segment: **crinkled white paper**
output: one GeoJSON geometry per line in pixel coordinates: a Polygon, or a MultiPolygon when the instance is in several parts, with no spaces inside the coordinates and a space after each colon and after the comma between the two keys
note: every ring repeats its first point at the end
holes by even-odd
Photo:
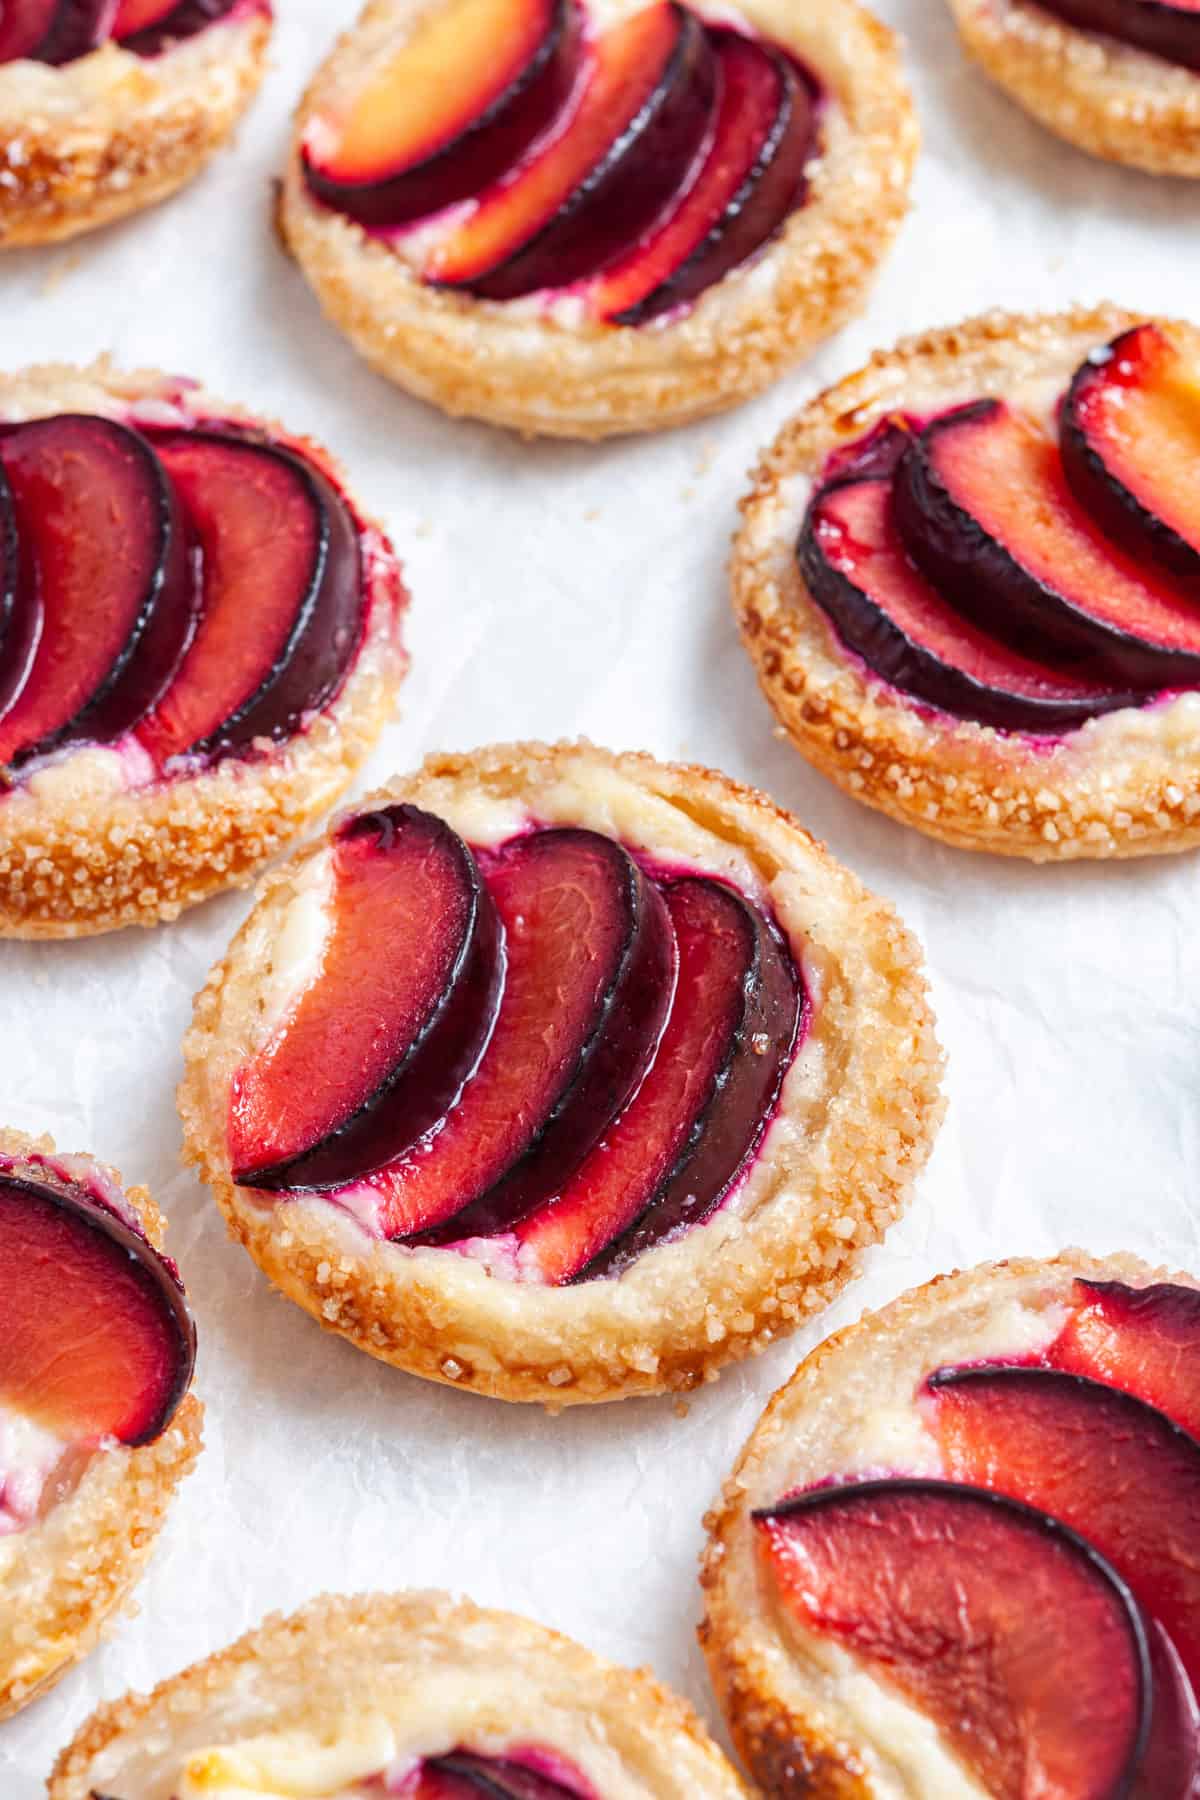
{"type": "Polygon", "coordinates": [[[148,1685],[318,1591],[442,1584],[557,1626],[613,1658],[650,1665],[712,1715],[694,1630],[701,1517],[766,1398],[818,1336],[941,1269],[996,1255],[1082,1244],[1200,1268],[1200,905],[1195,858],[1041,870],[940,848],[850,802],[776,739],[729,615],[723,565],[746,470],[791,409],[899,334],[998,305],[1034,309],[1108,297],[1148,311],[1196,312],[1200,188],[1109,169],[1059,144],[1011,106],[965,61],[940,0],[876,0],[877,10],[904,31],[926,138],[912,215],[863,319],[757,404],[685,432],[595,448],[529,444],[428,411],[373,377],[329,327],[271,231],[271,184],[284,152],[289,112],[313,66],[354,12],[353,0],[280,0],[272,74],[234,149],[175,202],[77,246],[0,261],[0,340],[4,364],[113,355],[176,370],[330,443],[394,536],[411,580],[413,674],[364,783],[413,765],[426,751],[502,738],[587,733],[604,744],[702,760],[767,789],[898,907],[926,944],[949,1067],[949,1122],[909,1215],[823,1323],[677,1408],[669,1398],[550,1417],[431,1386],[389,1370],[331,1339],[279,1297],[231,1242],[204,1190],[180,1169],[173,1095],[192,995],[249,905],[244,895],[207,904],[173,926],[72,945],[0,946],[0,1118],[108,1159],[158,1195],[198,1314],[208,1450],[180,1496],[132,1617],[48,1698],[0,1730],[0,1798],[35,1800],[55,1755],[98,1700],[148,1685]]]}

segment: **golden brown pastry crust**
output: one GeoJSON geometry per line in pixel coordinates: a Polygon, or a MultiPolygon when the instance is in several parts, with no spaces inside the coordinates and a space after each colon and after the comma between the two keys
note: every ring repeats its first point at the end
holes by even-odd
{"type": "MultiPolygon", "coordinates": [[[[252,760],[230,756],[198,774],[126,789],[113,752],[84,749],[52,765],[0,800],[0,937],[70,938],[173,919],[187,906],[231,886],[246,885],[263,865],[329,809],[348,785],[390,716],[407,662],[399,640],[398,615],[407,600],[390,547],[379,528],[355,509],[364,547],[368,614],[365,639],[342,690],[308,728],[252,760]]],[[[83,370],[50,364],[0,378],[0,419],[30,418],[67,410],[110,412],[126,420],[162,423],[189,418],[262,425],[274,439],[317,462],[346,493],[343,475],[322,448],[159,371],[119,372],[103,360],[83,370]]]]}
{"type": "Polygon", "coordinates": [[[262,82],[272,21],[256,11],[218,24],[153,59],[142,59],[112,44],[56,69],[24,60],[0,67],[0,247],[29,246],[63,240],[127,216],[165,198],[193,177],[229,136],[262,82]]]}
{"type": "MultiPolygon", "coordinates": [[[[0,1719],[16,1713],[46,1691],[97,1644],[105,1621],[127,1601],[152,1551],[179,1482],[190,1472],[201,1447],[202,1405],[193,1393],[186,1394],[166,1431],[152,1443],[135,1448],[118,1447],[95,1454],[73,1492],[48,1511],[44,1518],[5,1543],[15,1550],[13,1564],[0,1571],[0,1719]]],[[[163,1248],[165,1221],[147,1190],[134,1187],[121,1190],[156,1250],[163,1248]]],[[[19,1159],[54,1155],[54,1141],[0,1129],[0,1154],[19,1159]]],[[[97,1165],[104,1177],[120,1186],[119,1172],[97,1165]]],[[[28,1171],[36,1179],[39,1173],[36,1163],[28,1171]]]]}
{"type": "Polygon", "coordinates": [[[1000,87],[1058,136],[1099,157],[1159,174],[1200,178],[1200,74],[1096,33],[1082,31],[1046,12],[1032,0],[948,0],[966,48],[1000,87]]]}
{"type": "MultiPolygon", "coordinates": [[[[1071,1249],[1050,1260],[1014,1259],[944,1276],[910,1291],[819,1345],[770,1402],[739,1458],[719,1503],[706,1520],[709,1536],[701,1572],[707,1610],[699,1633],[712,1680],[739,1753],[765,1792],[785,1800],[876,1800],[882,1792],[926,1793],[919,1762],[906,1759],[900,1730],[871,1737],[861,1728],[862,1713],[838,1678],[843,1659],[819,1660],[776,1607],[756,1571],[750,1514],[793,1491],[835,1475],[878,1474],[869,1439],[883,1405],[910,1412],[916,1385],[938,1364],[1004,1355],[1004,1343],[1044,1347],[1057,1335],[1056,1308],[1063,1322],[1076,1276],[1143,1286],[1162,1279],[1197,1287],[1193,1277],[1154,1270],[1128,1254],[1099,1259],[1071,1249]]],[[[942,1471],[936,1445],[916,1428],[910,1469],[896,1459],[895,1439],[888,1443],[887,1468],[934,1477],[942,1471]]],[[[978,1794],[964,1770],[958,1783],[937,1793],[978,1794]]]]}
{"type": "MultiPolygon", "coordinates": [[[[998,313],[905,340],[814,400],[785,426],[760,463],[742,513],[731,564],[733,607],[766,697],[796,748],[851,795],[945,843],[1041,861],[1140,856],[1189,848],[1200,842],[1200,695],[1187,695],[1169,705],[1113,712],[1061,737],[1051,746],[920,707],[847,654],[802,579],[794,553],[814,475],[834,448],[856,441],[893,408],[933,413],[962,400],[1023,390],[1049,409],[1086,353],[1138,322],[1141,316],[1103,305],[1039,319],[998,313]]],[[[1200,355],[1200,330],[1172,320],[1167,326],[1200,355]]]]}
{"type": "Polygon", "coordinates": [[[827,0],[818,8],[797,8],[787,0],[746,0],[740,10],[753,26],[810,64],[830,92],[825,152],[814,169],[809,199],[759,257],[712,288],[680,319],[636,328],[545,315],[537,302],[492,303],[427,287],[387,246],[309,196],[300,164],[299,139],[311,114],[355,77],[365,50],[417,12],[422,0],[371,0],[356,28],[344,36],[302,100],[279,212],[282,232],[331,320],[381,374],[452,415],[468,415],[527,433],[592,438],[675,426],[748,399],[856,313],[906,211],[919,138],[893,35],[853,0],[827,0]]]}
{"type": "Polygon", "coordinates": [[[375,1356],[414,1373],[506,1399],[560,1406],[696,1387],[728,1362],[761,1350],[828,1303],[901,1210],[940,1120],[940,1061],[917,946],[893,914],[768,799],[710,770],[666,765],[642,755],[619,756],[582,744],[500,746],[462,756],[432,755],[420,771],[365,799],[362,808],[406,800],[457,821],[468,837],[499,808],[504,838],[528,820],[591,825],[671,863],[721,873],[772,906],[801,964],[815,1004],[809,1032],[784,1085],[780,1112],[737,1202],[676,1243],[647,1252],[619,1279],[558,1288],[495,1278],[473,1259],[440,1250],[412,1250],[370,1239],[341,1209],[320,1198],[265,1205],[231,1181],[226,1135],[229,1082],[264,1030],[258,1001],[280,918],[320,846],[301,852],[263,881],[258,907],[197,999],[179,1096],[186,1153],[215,1194],[231,1231],[279,1288],[325,1326],[375,1356]]]}
{"type": "Polygon", "coordinates": [[[93,1788],[137,1778],[139,1792],[156,1791],[183,1754],[221,1743],[222,1703],[237,1691],[236,1721],[230,1739],[299,1728],[328,1733],[374,1712],[395,1726],[399,1754],[441,1755],[464,1745],[497,1755],[523,1744],[560,1753],[611,1800],[672,1800],[684,1792],[701,1800],[746,1800],[746,1790],[691,1708],[644,1670],[634,1671],[603,1661],[578,1644],[516,1615],[485,1610],[438,1592],[319,1598],[292,1616],[275,1615],[226,1650],[162,1683],[150,1696],[132,1696],[98,1709],[59,1758],[49,1782],[49,1800],[88,1800],[93,1788]]]}

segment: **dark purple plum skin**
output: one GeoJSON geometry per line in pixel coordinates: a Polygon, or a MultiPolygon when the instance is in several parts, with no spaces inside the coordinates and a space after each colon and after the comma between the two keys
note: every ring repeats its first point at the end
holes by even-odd
{"type": "MultiPolygon", "coordinates": [[[[1042,699],[998,689],[947,663],[926,646],[916,642],[843,571],[832,566],[822,551],[815,525],[815,502],[830,489],[820,489],[809,509],[797,547],[798,564],[810,594],[830,620],[843,644],[881,677],[905,693],[955,717],[1010,731],[1051,733],[1079,726],[1090,718],[1140,703],[1137,693],[1103,693],[1075,701],[1042,699]]],[[[848,485],[860,479],[852,475],[842,478],[848,485]]]]}
{"type": "Polygon", "coordinates": [[[707,33],[695,16],[678,7],[679,35],[652,95],[562,207],[531,239],[493,269],[463,282],[441,284],[461,288],[481,298],[504,301],[551,287],[560,288],[597,273],[635,243],[661,213],[686,178],[710,128],[716,97],[716,62],[707,33]]]}
{"type": "MultiPolygon", "coordinates": [[[[445,1223],[403,1241],[437,1245],[504,1231],[539,1207],[594,1146],[635,1091],[661,1036],[671,995],[674,954],[673,930],[658,890],[620,844],[588,833],[614,862],[626,920],[623,943],[590,1037],[580,1048],[573,1075],[530,1148],[498,1183],[445,1223]]],[[[569,829],[540,832],[534,842],[551,851],[555,839],[576,834],[569,829]]]]}
{"type": "Polygon", "coordinates": [[[942,416],[912,439],[898,467],[895,491],[896,518],[908,552],[929,581],[980,627],[1027,656],[1074,675],[1119,683],[1145,693],[1200,682],[1200,655],[1146,642],[1091,615],[1066,595],[1054,591],[1033,577],[952,498],[935,469],[928,448],[940,431],[992,414],[1000,403],[984,399],[942,416]]]}
{"type": "Polygon", "coordinates": [[[339,690],[361,640],[363,628],[361,543],[357,526],[343,497],[313,464],[259,434],[194,430],[153,434],[153,442],[168,445],[175,438],[247,445],[288,465],[318,520],[317,548],[310,579],[285,645],[253,694],[208,737],[189,747],[188,754],[219,756],[245,750],[260,736],[280,741],[296,733],[306,716],[320,710],[339,690]]]}
{"type": "Polygon", "coordinates": [[[269,1168],[234,1171],[235,1182],[269,1191],[314,1192],[333,1190],[372,1172],[408,1148],[441,1120],[457,1101],[487,1048],[502,996],[504,969],[502,931],[496,910],[471,851],[444,822],[411,807],[400,805],[356,816],[339,829],[339,837],[377,835],[383,847],[398,825],[416,820],[455,841],[461,878],[470,892],[470,921],[456,965],[424,1028],[386,1080],[347,1121],[310,1151],[269,1168]]]}
{"type": "Polygon", "coordinates": [[[490,106],[458,137],[418,165],[378,182],[344,183],[325,173],[304,154],[303,167],[308,190],[322,203],[367,227],[381,230],[400,226],[472,197],[518,161],[561,110],[572,90],[583,21],[575,0],[558,0],[549,30],[532,59],[490,106]]]}
{"type": "Polygon", "coordinates": [[[196,35],[228,15],[235,7],[237,0],[181,0],[165,17],[156,24],[118,40],[122,49],[146,58],[158,55],[175,43],[196,35]]]}
{"type": "Polygon", "coordinates": [[[1155,0],[1036,0],[1043,9],[1079,29],[1098,32],[1187,68],[1200,71],[1200,14],[1155,0]]]}
{"type": "Polygon", "coordinates": [[[23,682],[27,668],[30,648],[19,610],[20,549],[12,492],[6,476],[0,467],[0,714],[4,711],[23,682]]]}
{"type": "Polygon", "coordinates": [[[58,0],[52,22],[44,37],[29,54],[30,59],[54,66],[64,65],[93,51],[105,41],[103,22],[107,8],[104,0],[58,0]]]}
{"type": "Polygon", "coordinates": [[[685,878],[719,890],[723,901],[734,905],[746,944],[743,1012],[708,1102],[700,1114],[675,1165],[641,1217],[572,1278],[571,1285],[618,1276],[648,1250],[677,1239],[713,1215],[754,1154],[763,1137],[806,1024],[808,1004],[804,982],[777,927],[733,889],[704,877],[685,878]],[[754,1046],[765,1037],[768,1047],[764,1052],[754,1046]]]}
{"type": "Polygon", "coordinates": [[[510,1759],[496,1759],[460,1749],[444,1756],[429,1760],[425,1766],[437,1773],[452,1776],[488,1800],[582,1800],[577,1791],[510,1759]]]}

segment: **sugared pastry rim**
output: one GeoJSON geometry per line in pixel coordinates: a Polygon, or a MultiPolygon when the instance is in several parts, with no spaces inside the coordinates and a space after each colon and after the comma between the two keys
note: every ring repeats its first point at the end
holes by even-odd
{"type": "MultiPolygon", "coordinates": [[[[1186,849],[1200,842],[1200,692],[1094,719],[1053,744],[942,714],[894,689],[847,653],[802,581],[795,548],[815,476],[835,447],[857,441],[892,409],[932,414],[973,398],[1013,395],[1049,415],[1082,358],[1143,318],[1108,305],[1041,318],[991,313],[961,325],[905,340],[814,400],[785,426],[757,468],[734,547],[731,569],[734,613],[765,694],[793,745],[851,795],[945,843],[1042,861],[1136,856],[1186,849]]],[[[1200,351],[1200,330],[1172,320],[1169,330],[1200,351]]]]}
{"type": "Polygon", "coordinates": [[[405,800],[446,817],[473,843],[500,842],[528,821],[591,826],[676,867],[721,875],[773,909],[805,976],[813,1016],[756,1162],[736,1196],[710,1221],[677,1241],[646,1251],[620,1278],[555,1288],[494,1277],[479,1261],[450,1251],[401,1247],[369,1238],[345,1210],[318,1196],[265,1205],[232,1183],[226,1139],[231,1078],[265,1030],[258,1000],[281,917],[314,850],[303,850],[263,880],[258,905],[196,1001],[179,1098],[187,1155],[213,1190],[231,1230],[276,1285],[324,1325],[373,1355],[416,1374],[502,1398],[559,1406],[695,1387],[731,1361],[759,1351],[826,1305],[901,1211],[941,1119],[940,1060],[918,947],[894,915],[767,798],[708,769],[662,764],[643,754],[615,755],[583,743],[502,745],[463,755],[432,755],[415,775],[393,781],[354,810],[405,800]]]}
{"type": "Polygon", "coordinates": [[[999,86],[1060,137],[1104,159],[1156,173],[1200,178],[1200,74],[1102,35],[1080,30],[1028,0],[947,0],[967,49],[999,86]]]}
{"type": "Polygon", "coordinates": [[[526,1745],[564,1757],[603,1800],[670,1800],[684,1792],[717,1800],[745,1800],[746,1789],[689,1706],[649,1675],[606,1662],[573,1641],[516,1615],[492,1611],[432,1591],[387,1595],[319,1598],[292,1616],[274,1615],[234,1645],[164,1682],[148,1697],[132,1696],[98,1709],[59,1758],[49,1782],[49,1800],[88,1800],[92,1791],[124,1792],[123,1783],[135,1777],[138,1795],[160,1800],[178,1777],[181,1754],[220,1746],[224,1702],[232,1703],[231,1733],[238,1739],[294,1731],[334,1746],[371,1716],[394,1728],[397,1757],[444,1755],[461,1746],[497,1756],[526,1745]]]}
{"type": "MultiPolygon", "coordinates": [[[[96,1453],[75,1490],[24,1531],[0,1541],[0,1548],[13,1557],[0,1573],[0,1718],[14,1714],[42,1694],[97,1645],[106,1619],[125,1602],[148,1560],[179,1482],[190,1472],[201,1447],[202,1406],[194,1393],[187,1393],[166,1430],[154,1442],[135,1448],[118,1446],[96,1453]]],[[[166,1223],[147,1189],[122,1187],[119,1172],[96,1163],[99,1175],[118,1187],[155,1249],[162,1250],[166,1223]]],[[[55,1155],[54,1140],[0,1129],[0,1154],[19,1160],[55,1155]]],[[[35,1161],[28,1170],[34,1180],[45,1175],[35,1161]]]]}
{"type": "MultiPolygon", "coordinates": [[[[69,938],[173,919],[187,906],[228,887],[246,884],[260,867],[331,807],[349,783],[393,711],[396,689],[407,665],[397,634],[397,616],[406,599],[392,554],[379,528],[350,501],[364,551],[365,636],[352,667],[336,698],[303,730],[252,759],[232,754],[200,772],[126,789],[115,752],[87,747],[47,766],[0,800],[0,937],[69,938]]],[[[257,426],[321,467],[349,500],[343,477],[326,450],[180,379],[155,371],[119,372],[104,358],[85,369],[49,364],[0,378],[0,419],[27,419],[68,411],[106,413],[133,424],[243,423],[257,426]]]]}
{"type": "Polygon", "coordinates": [[[741,1757],[767,1792],[811,1794],[813,1800],[876,1800],[919,1792],[925,1800],[986,1800],[986,1795],[941,1744],[933,1724],[881,1686],[837,1646],[802,1631],[765,1597],[756,1569],[750,1514],[795,1490],[836,1477],[890,1473],[937,1477],[943,1472],[940,1453],[912,1406],[921,1381],[938,1366],[1030,1354],[1049,1345],[1069,1315],[1072,1284],[1077,1277],[1142,1285],[1165,1280],[1196,1287],[1192,1277],[1153,1270],[1131,1255],[1097,1258],[1073,1249],[1049,1260],[1015,1259],[936,1278],[822,1343],[773,1398],[751,1436],[711,1516],[702,1572],[707,1611],[700,1633],[711,1676],[741,1757]]]}
{"type": "Polygon", "coordinates": [[[142,58],[112,43],[58,68],[23,60],[0,66],[0,247],[29,246],[63,240],[136,212],[162,199],[191,179],[228,137],[264,78],[271,23],[268,11],[251,5],[153,58],[142,58]]]}
{"type": "Polygon", "coordinates": [[[590,438],[675,426],[747,399],[856,313],[905,213],[919,135],[893,35],[853,0],[824,0],[821,6],[798,8],[786,0],[746,0],[739,13],[767,37],[798,56],[822,79],[831,101],[823,116],[825,152],[815,167],[808,199],[761,255],[707,291],[683,317],[641,327],[619,327],[576,318],[569,302],[559,318],[536,300],[500,304],[429,288],[382,242],[310,196],[301,167],[298,142],[310,113],[353,75],[382,31],[419,12],[425,0],[372,0],[357,26],[344,35],[302,100],[279,211],[282,233],[332,321],[381,374],[453,415],[467,415],[527,433],[590,438]]]}

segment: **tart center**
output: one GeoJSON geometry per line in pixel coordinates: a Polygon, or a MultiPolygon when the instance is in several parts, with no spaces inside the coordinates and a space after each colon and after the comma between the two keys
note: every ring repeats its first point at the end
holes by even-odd
{"type": "Polygon", "coordinates": [[[398,47],[377,58],[347,102],[311,118],[303,142],[304,174],[313,197],[387,239],[427,284],[497,302],[570,291],[593,320],[635,326],[678,312],[768,244],[803,201],[819,139],[820,87],[810,72],[743,26],[711,25],[675,0],[658,0],[599,20],[576,0],[443,0],[398,47]]]}
{"type": "Polygon", "coordinates": [[[805,584],[843,642],[872,672],[930,708],[1006,731],[1056,735],[1112,710],[1148,704],[1163,694],[1200,687],[1200,516],[1190,475],[1200,448],[1200,372],[1163,328],[1148,323],[1125,334],[1082,364],[1057,408],[1057,432],[1017,407],[992,398],[971,402],[930,420],[893,417],[829,460],[810,501],[797,551],[805,584]]]}
{"type": "Polygon", "coordinates": [[[722,1207],[743,1177],[766,1131],[807,1019],[805,988],[783,937],[765,913],[735,888],[707,876],[657,872],[613,839],[583,828],[532,828],[494,848],[472,850],[442,821],[412,806],[394,806],[344,822],[329,853],[333,879],[322,886],[326,937],[316,970],[232,1082],[228,1140],[234,1179],[262,1196],[326,1192],[382,1237],[413,1248],[454,1248],[517,1280],[561,1284],[618,1275],[649,1248],[677,1239],[722,1207]]]}

